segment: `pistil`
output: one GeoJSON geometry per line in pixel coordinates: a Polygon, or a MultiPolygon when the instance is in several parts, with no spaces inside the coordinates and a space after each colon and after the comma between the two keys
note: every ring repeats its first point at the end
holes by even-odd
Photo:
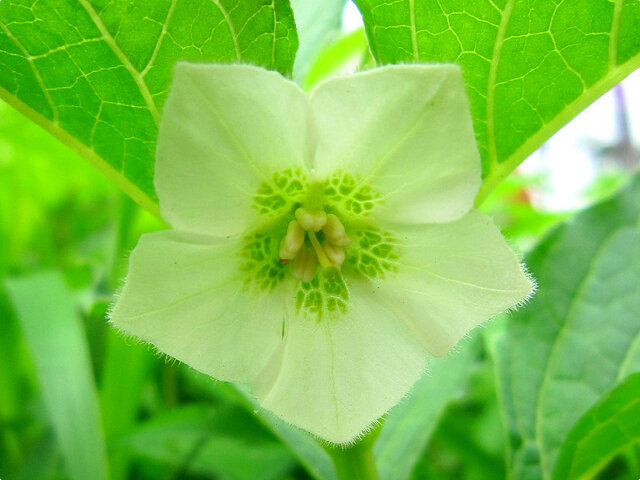
{"type": "Polygon", "coordinates": [[[316,234],[312,231],[308,231],[309,238],[317,256],[319,262],[323,269],[327,269],[335,266],[329,259],[325,251],[318,240],[316,234]]]}

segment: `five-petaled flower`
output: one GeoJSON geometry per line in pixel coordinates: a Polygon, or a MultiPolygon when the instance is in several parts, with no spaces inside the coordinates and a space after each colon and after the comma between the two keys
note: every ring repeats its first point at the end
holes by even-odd
{"type": "Polygon", "coordinates": [[[159,350],[219,380],[249,382],[262,407],[324,439],[340,443],[351,441],[404,396],[423,372],[429,355],[445,355],[471,328],[528,297],[533,285],[490,218],[471,208],[480,183],[480,162],[460,69],[453,65],[390,66],[324,81],[308,95],[279,74],[255,67],[180,63],[176,68],[159,133],[155,180],[161,211],[173,230],[144,235],[131,256],[128,277],[110,319],[117,328],[154,344],[159,350]]]}

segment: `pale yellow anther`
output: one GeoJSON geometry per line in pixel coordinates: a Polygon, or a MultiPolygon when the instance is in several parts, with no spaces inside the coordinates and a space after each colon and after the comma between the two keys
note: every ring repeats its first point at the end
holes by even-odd
{"type": "Polygon", "coordinates": [[[304,282],[309,282],[314,278],[317,267],[317,261],[316,256],[313,250],[307,247],[303,247],[297,256],[292,261],[290,265],[292,276],[304,282]]]}
{"type": "Polygon", "coordinates": [[[295,216],[301,226],[304,230],[309,231],[317,232],[321,230],[327,221],[327,213],[321,210],[315,211],[310,211],[306,209],[301,207],[295,211],[295,216]]]}
{"type": "Polygon", "coordinates": [[[327,257],[332,264],[339,269],[344,261],[345,259],[345,253],[342,247],[332,244],[326,241],[323,245],[323,249],[327,257]]]}
{"type": "Polygon", "coordinates": [[[322,229],[326,239],[332,244],[336,246],[347,246],[351,243],[351,239],[347,235],[344,226],[336,215],[332,214],[327,214],[326,223],[322,229]]]}
{"type": "Polygon", "coordinates": [[[305,232],[298,222],[296,220],[292,220],[288,226],[287,233],[280,243],[279,258],[282,260],[290,260],[294,259],[300,250],[304,242],[305,232]]]}

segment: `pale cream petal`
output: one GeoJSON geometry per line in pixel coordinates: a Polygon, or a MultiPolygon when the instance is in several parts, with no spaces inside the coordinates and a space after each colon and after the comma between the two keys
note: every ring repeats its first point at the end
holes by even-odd
{"type": "Polygon", "coordinates": [[[408,329],[387,310],[374,303],[365,281],[351,285],[351,300],[346,315],[336,318],[325,318],[318,320],[296,316],[285,324],[285,341],[266,369],[253,383],[253,389],[261,404],[285,420],[304,429],[321,438],[336,443],[345,443],[353,440],[404,396],[425,369],[427,357],[426,351],[408,329]]]}
{"type": "Polygon", "coordinates": [[[532,281],[524,272],[516,256],[489,217],[477,211],[473,210],[459,220],[449,223],[399,228],[395,232],[400,240],[400,256],[396,263],[398,270],[380,283],[376,290],[375,299],[403,320],[433,355],[444,355],[468,332],[491,317],[519,304],[530,295],[534,287],[532,281]]]}
{"type": "Polygon", "coordinates": [[[281,289],[259,293],[245,286],[247,273],[240,270],[237,243],[224,240],[210,241],[166,231],[144,235],[131,255],[129,271],[124,288],[111,314],[111,322],[116,328],[153,344],[161,351],[217,379],[231,381],[250,381],[262,369],[281,341],[286,299],[281,289]]]}
{"type": "Polygon", "coordinates": [[[460,67],[450,64],[387,66],[348,76],[333,78],[322,83],[311,93],[311,104],[319,128],[319,142],[314,167],[320,177],[329,177],[337,171],[352,175],[356,179],[355,196],[361,186],[370,187],[380,200],[373,211],[376,219],[409,223],[442,222],[460,217],[470,209],[480,184],[481,165],[460,67]]]}
{"type": "Polygon", "coordinates": [[[225,236],[243,232],[256,220],[259,211],[254,202],[257,191],[266,186],[274,189],[274,204],[278,205],[275,196],[279,195],[287,202],[293,197],[284,191],[288,185],[278,185],[273,176],[276,172],[288,171],[304,173],[314,144],[309,119],[310,113],[307,96],[294,84],[277,73],[253,66],[180,63],[175,68],[171,90],[163,111],[156,156],[155,184],[163,217],[176,229],[195,233],[225,236]]]}

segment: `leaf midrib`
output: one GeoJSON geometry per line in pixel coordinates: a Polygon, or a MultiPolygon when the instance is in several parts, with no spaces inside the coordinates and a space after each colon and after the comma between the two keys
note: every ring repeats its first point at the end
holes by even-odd
{"type": "Polygon", "coordinates": [[[514,0],[508,0],[504,8],[501,12],[501,19],[495,41],[494,48],[490,64],[490,68],[488,80],[488,87],[486,99],[487,105],[486,111],[487,133],[489,164],[489,172],[493,171],[498,165],[496,141],[495,140],[495,124],[494,120],[495,112],[495,91],[497,80],[497,74],[502,46],[513,7],[514,0]]]}
{"type": "Polygon", "coordinates": [[[138,186],[129,180],[121,171],[117,170],[96,153],[92,148],[86,145],[55,123],[24,103],[11,93],[0,86],[0,98],[35,123],[55,137],[60,141],[78,154],[117,185],[121,190],[158,219],[162,220],[158,203],[141,190],[138,186]]]}
{"type": "Polygon", "coordinates": [[[44,96],[48,104],[52,111],[52,119],[50,120],[53,124],[58,125],[58,119],[59,115],[57,107],[50,95],[49,91],[46,87],[38,69],[34,63],[33,58],[29,53],[24,46],[13,34],[4,23],[0,22],[0,27],[5,33],[16,45],[21,51],[29,64],[38,84],[42,90],[44,96]]]}
{"type": "MultiPolygon", "coordinates": [[[[234,47],[236,54],[237,60],[241,60],[241,50],[240,50],[234,26],[227,11],[223,7],[218,0],[210,0],[219,10],[222,14],[229,29],[233,42],[234,47]]],[[[273,56],[272,59],[273,62],[273,56]]]]}
{"type": "Polygon", "coordinates": [[[592,85],[572,102],[568,103],[552,120],[546,123],[523,143],[518,148],[515,152],[502,162],[498,163],[496,167],[484,178],[475,202],[476,207],[482,204],[497,185],[502,181],[523,161],[534,152],[549,138],[579,113],[638,68],[640,64],[640,52],[627,61],[609,72],[592,85]]]}
{"type": "Polygon", "coordinates": [[[160,114],[149,90],[140,72],[134,67],[129,58],[118,45],[93,7],[89,4],[87,0],[77,0],[89,16],[101,34],[103,39],[128,71],[136,84],[157,126],[160,121],[160,114]]]}
{"type": "MultiPolygon", "coordinates": [[[[593,478],[612,458],[615,454],[636,443],[638,437],[634,438],[627,437],[628,441],[621,445],[593,464],[593,466],[579,477],[573,477],[579,480],[585,480],[593,478]]],[[[577,452],[581,446],[589,439],[593,437],[595,431],[604,428],[606,425],[619,423],[616,420],[619,416],[617,415],[613,417],[609,417],[603,422],[598,422],[595,427],[590,432],[577,442],[575,450],[577,452]]],[[[635,398],[618,410],[617,414],[621,414],[640,405],[640,398],[635,398]]],[[[573,472],[574,462],[572,458],[570,473],[573,472]]]]}
{"type": "Polygon", "coordinates": [[[163,39],[167,33],[167,27],[170,22],[178,0],[172,0],[168,11],[162,26],[162,29],[158,37],[156,44],[152,53],[147,63],[140,73],[141,77],[145,77],[151,67],[155,64],[155,60],[162,44],[163,39]]]}

